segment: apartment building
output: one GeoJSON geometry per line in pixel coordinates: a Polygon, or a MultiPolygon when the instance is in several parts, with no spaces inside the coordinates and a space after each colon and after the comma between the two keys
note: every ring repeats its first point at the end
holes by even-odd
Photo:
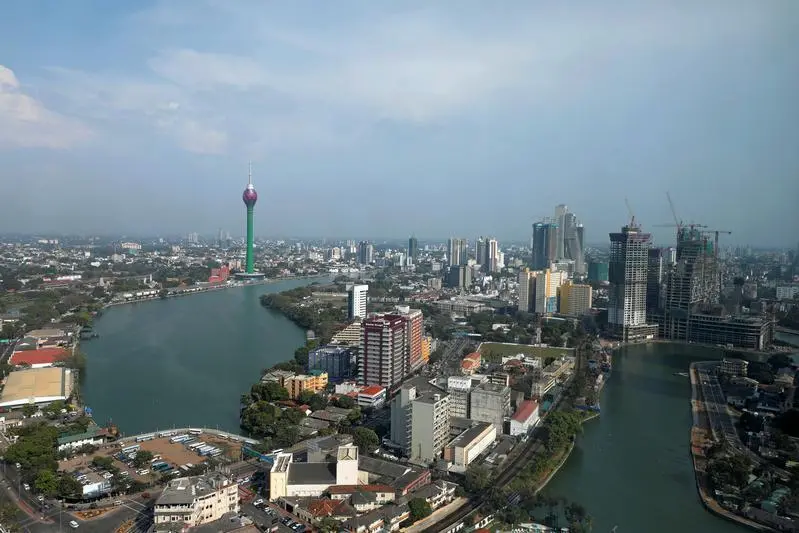
{"type": "Polygon", "coordinates": [[[157,526],[163,524],[176,524],[183,523],[192,528],[218,520],[228,512],[240,512],[238,483],[231,482],[224,476],[216,471],[202,476],[179,478],[170,481],[156,501],[154,512],[154,522],[157,526]]]}

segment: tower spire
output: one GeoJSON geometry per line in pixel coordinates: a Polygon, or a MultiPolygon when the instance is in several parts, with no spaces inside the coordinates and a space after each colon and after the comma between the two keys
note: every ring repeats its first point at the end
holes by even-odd
{"type": "Polygon", "coordinates": [[[252,163],[250,160],[248,163],[248,185],[252,185],[252,163]]]}

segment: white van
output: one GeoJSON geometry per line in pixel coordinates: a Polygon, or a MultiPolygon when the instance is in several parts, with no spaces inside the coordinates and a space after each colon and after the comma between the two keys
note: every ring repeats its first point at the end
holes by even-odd
{"type": "Polygon", "coordinates": [[[69,522],[70,527],[74,529],[76,529],[80,526],[79,525],[76,521],[73,520],[69,522]]]}

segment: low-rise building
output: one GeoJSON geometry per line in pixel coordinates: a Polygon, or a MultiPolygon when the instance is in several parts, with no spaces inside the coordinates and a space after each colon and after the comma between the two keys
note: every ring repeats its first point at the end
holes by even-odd
{"type": "Polygon", "coordinates": [[[276,455],[270,473],[270,499],[274,501],[281,498],[302,497],[319,497],[327,491],[332,485],[354,485],[358,483],[358,474],[359,452],[357,446],[352,445],[338,446],[336,461],[330,461],[295,463],[291,453],[280,453],[276,455]]]}
{"type": "Polygon", "coordinates": [[[357,396],[357,403],[360,408],[370,408],[377,409],[381,407],[385,404],[387,396],[387,392],[385,387],[374,385],[370,386],[367,386],[360,389],[357,396]]]}
{"type": "Polygon", "coordinates": [[[57,451],[61,451],[80,448],[85,445],[90,445],[99,446],[106,442],[108,435],[108,431],[104,428],[98,427],[94,422],[90,422],[86,431],[81,433],[68,435],[67,434],[59,436],[57,440],[57,451]]]}
{"type": "Polygon", "coordinates": [[[11,408],[21,407],[27,404],[42,405],[59,400],[65,401],[72,395],[73,385],[72,370],[61,367],[40,368],[19,370],[10,373],[6,379],[6,384],[0,396],[0,407],[11,408]]]}
{"type": "Polygon", "coordinates": [[[156,527],[160,524],[177,524],[182,523],[192,527],[216,521],[226,513],[233,512],[238,513],[240,509],[238,484],[230,481],[223,475],[217,471],[201,476],[173,479],[167,484],[160,496],[156,501],[154,511],[154,520],[156,527]]]}
{"type": "Polygon", "coordinates": [[[510,436],[518,436],[526,434],[538,424],[539,420],[539,407],[538,403],[532,400],[526,400],[520,404],[516,412],[511,418],[510,425],[510,436]]]}
{"type": "Polygon", "coordinates": [[[746,377],[748,369],[748,361],[736,358],[723,358],[720,369],[722,374],[726,374],[732,376],[737,376],[746,377]]]}
{"type": "Polygon", "coordinates": [[[470,464],[489,448],[495,441],[498,435],[496,428],[493,423],[485,422],[480,422],[465,431],[445,446],[444,453],[444,459],[451,464],[450,470],[454,472],[465,472],[470,464]]]}
{"type": "Polygon", "coordinates": [[[52,348],[44,348],[33,350],[14,351],[9,360],[9,364],[17,366],[23,365],[32,368],[44,368],[53,366],[57,363],[63,362],[69,358],[70,352],[63,348],[59,347],[52,348]]]}
{"type": "Polygon", "coordinates": [[[313,371],[308,374],[298,374],[286,379],[283,386],[287,389],[290,398],[295,399],[299,398],[302,393],[307,391],[314,393],[320,392],[326,388],[328,383],[328,373],[320,371],[313,371]]]}

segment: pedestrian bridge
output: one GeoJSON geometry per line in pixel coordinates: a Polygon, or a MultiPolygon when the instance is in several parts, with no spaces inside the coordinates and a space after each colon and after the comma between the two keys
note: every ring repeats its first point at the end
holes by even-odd
{"type": "Polygon", "coordinates": [[[119,443],[140,442],[157,438],[171,437],[183,434],[211,434],[228,440],[240,442],[250,445],[256,445],[260,441],[240,435],[210,428],[179,428],[160,430],[154,432],[122,437],[115,442],[119,443]]]}

